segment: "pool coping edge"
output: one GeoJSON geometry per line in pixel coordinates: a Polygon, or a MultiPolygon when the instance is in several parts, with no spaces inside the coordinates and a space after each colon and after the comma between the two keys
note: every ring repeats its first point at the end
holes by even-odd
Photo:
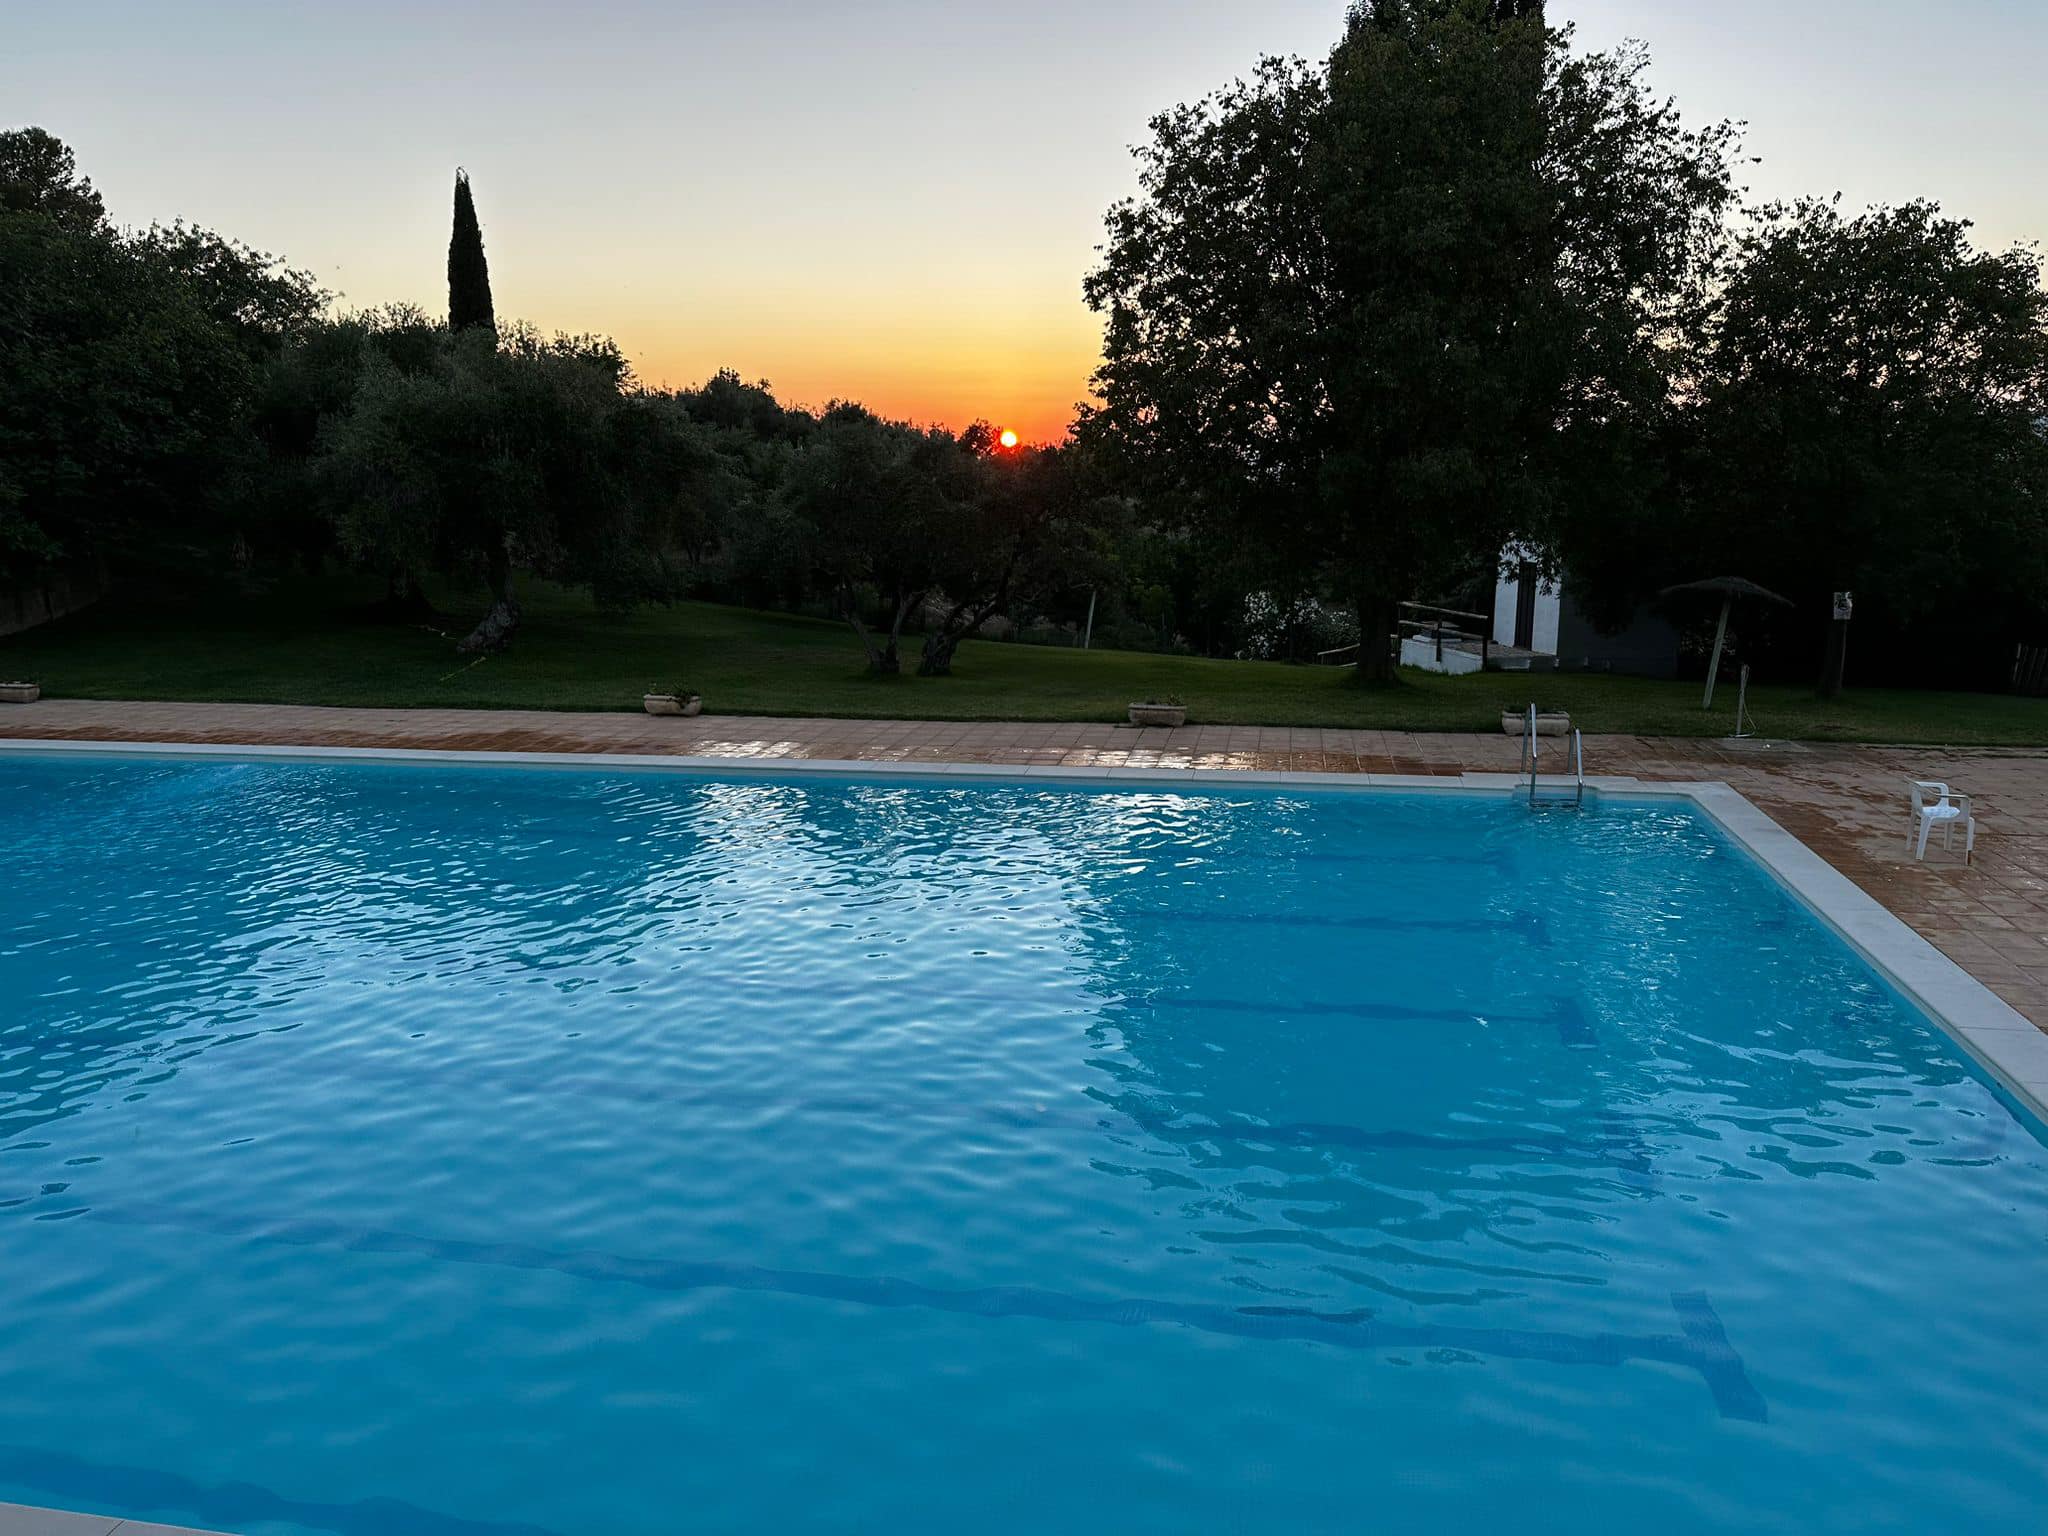
{"type": "Polygon", "coordinates": [[[1733,787],[1717,780],[1658,786],[1682,792],[1680,797],[1701,811],[1904,996],[1932,1020],[2033,1116],[2048,1122],[2048,1035],[1733,787]]]}

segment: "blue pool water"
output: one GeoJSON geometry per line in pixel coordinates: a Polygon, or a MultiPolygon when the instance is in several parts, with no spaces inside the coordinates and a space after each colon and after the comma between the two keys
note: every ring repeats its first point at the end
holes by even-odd
{"type": "Polygon", "coordinates": [[[2034,1528],[2048,1478],[2048,1158],[2042,1130],[1703,819],[1674,805],[1541,813],[1502,798],[671,776],[624,771],[0,756],[0,1498],[293,1536],[611,1536],[685,1531],[1926,1532],[2034,1528]]]}

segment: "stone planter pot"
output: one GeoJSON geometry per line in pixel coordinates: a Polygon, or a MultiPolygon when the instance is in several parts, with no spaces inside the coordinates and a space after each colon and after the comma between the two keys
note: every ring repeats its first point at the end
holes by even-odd
{"type": "Polygon", "coordinates": [[[643,695],[643,707],[649,715],[664,716],[691,717],[699,714],[702,707],[701,695],[694,694],[683,696],[650,693],[643,695]]]}
{"type": "Polygon", "coordinates": [[[0,703],[34,703],[40,696],[40,685],[32,682],[8,682],[0,684],[0,703]]]}
{"type": "Polygon", "coordinates": [[[1133,703],[1128,706],[1130,724],[1138,726],[1177,727],[1184,725],[1186,718],[1185,706],[1148,703],[1133,703]]]}
{"type": "MultiPolygon", "coordinates": [[[[1540,737],[1561,737],[1569,734],[1571,727],[1570,716],[1565,713],[1539,713],[1536,719],[1536,734],[1540,737]]],[[[1527,711],[1502,711],[1501,726],[1504,734],[1518,738],[1525,734],[1527,727],[1527,711]]]]}

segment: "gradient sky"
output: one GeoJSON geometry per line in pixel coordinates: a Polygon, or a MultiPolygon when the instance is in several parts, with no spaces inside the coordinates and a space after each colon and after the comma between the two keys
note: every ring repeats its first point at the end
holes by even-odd
{"type": "MultiPolygon", "coordinates": [[[[1099,351],[1099,328],[1078,297],[1107,206],[1134,184],[1128,151],[1153,111],[1242,74],[1262,51],[1322,55],[1341,28],[1344,0],[1015,0],[1003,7],[944,0],[585,0],[581,3],[108,3],[0,1],[0,123],[39,123],[69,141],[122,224],[187,217],[290,257],[355,306],[407,299],[442,308],[451,171],[460,162],[473,176],[500,316],[615,335],[648,381],[685,384],[727,365],[801,403],[856,397],[885,412],[958,426],[979,415],[1044,438],[1062,431],[1099,351]]],[[[1588,47],[1640,36],[1689,118],[1747,120],[1751,187],[1763,195],[1842,191],[1852,204],[1929,195],[1976,222],[1987,244],[2048,237],[2040,84],[2048,75],[2048,3],[2040,0],[1552,0],[1588,47]]]]}

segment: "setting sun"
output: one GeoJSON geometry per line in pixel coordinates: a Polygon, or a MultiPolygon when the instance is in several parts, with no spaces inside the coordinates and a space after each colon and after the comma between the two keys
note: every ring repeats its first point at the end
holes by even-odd
{"type": "Polygon", "coordinates": [[[1017,432],[1013,429],[1005,428],[999,433],[999,442],[1003,448],[1014,448],[1018,446],[1020,440],[1017,432]]]}

